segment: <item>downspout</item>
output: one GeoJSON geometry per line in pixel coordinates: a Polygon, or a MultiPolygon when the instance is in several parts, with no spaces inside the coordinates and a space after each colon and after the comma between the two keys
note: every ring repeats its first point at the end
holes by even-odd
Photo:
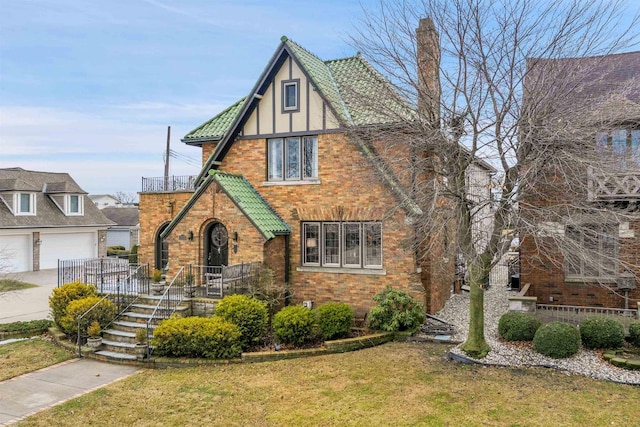
{"type": "MultiPolygon", "coordinates": [[[[285,236],[284,234],[285,242],[285,247],[284,272],[284,276],[285,286],[288,290],[289,277],[290,261],[290,249],[289,245],[290,241],[290,237],[287,233],[285,236]]],[[[290,304],[291,294],[287,291],[285,295],[285,306],[288,306],[290,304]]]]}

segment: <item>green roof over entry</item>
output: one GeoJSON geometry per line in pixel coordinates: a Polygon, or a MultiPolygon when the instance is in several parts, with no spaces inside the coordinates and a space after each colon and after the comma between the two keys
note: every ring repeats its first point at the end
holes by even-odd
{"type": "Polygon", "coordinates": [[[230,174],[216,170],[212,170],[208,173],[213,176],[213,181],[217,183],[226,194],[230,198],[268,241],[278,235],[288,235],[291,231],[288,225],[262,197],[248,181],[242,175],[230,174]]]}

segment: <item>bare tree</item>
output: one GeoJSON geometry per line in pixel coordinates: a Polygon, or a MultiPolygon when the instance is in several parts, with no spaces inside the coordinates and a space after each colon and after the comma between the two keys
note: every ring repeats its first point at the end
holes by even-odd
{"type": "Polygon", "coordinates": [[[120,192],[116,192],[115,197],[124,205],[132,205],[138,202],[138,198],[136,194],[135,193],[118,191],[120,192]]]}
{"type": "Polygon", "coordinates": [[[605,215],[605,208],[587,202],[586,170],[611,171],[613,162],[602,162],[592,141],[603,120],[595,120],[599,105],[612,99],[579,105],[563,102],[588,87],[590,68],[574,69],[570,62],[536,62],[531,58],[555,59],[610,54],[634,43],[637,35],[628,33],[638,21],[637,16],[630,21],[622,0],[589,0],[547,1],[529,0],[427,0],[418,1],[382,0],[377,10],[367,10],[351,41],[393,85],[387,89],[397,95],[397,102],[354,84],[350,102],[358,102],[372,113],[386,116],[394,125],[351,129],[352,136],[367,141],[386,168],[410,189],[409,193],[424,213],[415,223],[417,240],[412,242],[423,256],[434,249],[435,236],[454,234],[455,249],[467,263],[470,286],[470,328],[463,350],[471,356],[484,357],[490,349],[484,338],[484,285],[491,269],[508,249],[513,236],[526,232],[540,238],[540,248],[551,247],[547,237],[552,236],[553,244],[570,243],[572,239],[544,231],[544,224],[566,223],[567,215],[579,224],[576,212],[605,215]],[[566,190],[556,204],[529,202],[547,196],[543,191],[551,185],[566,190]],[[482,178],[488,164],[497,169],[490,182],[482,178]],[[558,68],[552,73],[545,72],[552,63],[558,68]]]}

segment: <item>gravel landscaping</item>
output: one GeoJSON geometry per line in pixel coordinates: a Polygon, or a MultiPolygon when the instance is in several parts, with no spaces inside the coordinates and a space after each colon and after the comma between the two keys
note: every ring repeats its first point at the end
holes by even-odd
{"type": "MultiPolygon", "coordinates": [[[[598,379],[636,385],[640,385],[640,372],[627,370],[615,367],[602,360],[598,352],[592,350],[582,349],[574,356],[564,359],[555,359],[539,354],[530,347],[513,345],[501,341],[498,336],[497,327],[500,316],[508,310],[508,297],[514,293],[503,286],[493,286],[485,292],[485,338],[492,349],[486,358],[476,361],[483,364],[515,367],[536,366],[555,368],[570,374],[579,374],[598,379]]],[[[436,316],[450,323],[455,326],[456,331],[452,339],[461,342],[465,340],[468,329],[469,307],[469,297],[467,293],[453,295],[446,304],[444,309],[439,312],[436,316]]],[[[466,357],[458,345],[450,351],[455,354],[466,357]]]]}

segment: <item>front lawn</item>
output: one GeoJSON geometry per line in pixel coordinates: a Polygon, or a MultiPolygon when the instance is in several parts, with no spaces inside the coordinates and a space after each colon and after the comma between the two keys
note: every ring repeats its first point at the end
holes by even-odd
{"type": "Polygon", "coordinates": [[[37,287],[37,285],[20,281],[21,280],[3,278],[5,279],[0,279],[0,293],[31,288],[37,287]]]}
{"type": "Polygon", "coordinates": [[[0,345],[0,381],[33,371],[68,360],[74,357],[74,355],[56,346],[48,340],[37,338],[14,342],[8,344],[0,345]]]}
{"type": "Polygon", "coordinates": [[[637,421],[637,403],[640,399],[640,389],[566,374],[550,369],[513,369],[464,365],[449,361],[443,357],[448,347],[439,344],[394,343],[355,352],[256,364],[235,364],[179,369],[153,370],[129,378],[30,417],[20,424],[26,426],[81,426],[93,424],[130,425],[351,425],[504,426],[630,425],[637,421]]]}

